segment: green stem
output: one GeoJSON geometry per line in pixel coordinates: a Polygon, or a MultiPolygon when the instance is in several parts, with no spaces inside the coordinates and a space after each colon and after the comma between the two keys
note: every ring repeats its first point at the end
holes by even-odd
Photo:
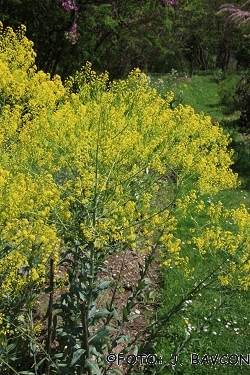
{"type": "MultiPolygon", "coordinates": [[[[80,304],[81,317],[83,330],[82,333],[82,349],[85,349],[85,353],[82,355],[81,362],[82,367],[81,370],[80,375],[82,375],[84,374],[85,360],[90,357],[89,356],[88,334],[88,309],[86,310],[84,301],[81,301],[80,304]]],[[[92,375],[92,372],[90,368],[88,368],[88,375],[92,375]]]]}
{"type": "MultiPolygon", "coordinates": [[[[88,277],[88,287],[89,291],[87,299],[87,307],[83,301],[80,302],[81,315],[83,330],[83,337],[82,339],[83,347],[85,350],[85,355],[83,356],[82,363],[84,369],[86,359],[89,358],[88,331],[89,314],[91,307],[93,296],[93,291],[95,268],[95,246],[94,244],[95,238],[89,243],[90,257],[90,269],[88,277]]],[[[100,120],[99,118],[98,132],[96,149],[95,162],[95,183],[94,192],[93,213],[92,220],[94,232],[95,234],[95,230],[97,219],[98,193],[98,173],[99,151],[100,129],[100,120]]],[[[92,375],[92,370],[88,368],[88,375],[92,375]]]]}
{"type": "MultiPolygon", "coordinates": [[[[52,312],[54,289],[54,259],[50,259],[50,293],[48,311],[48,328],[47,347],[47,352],[50,357],[52,338],[52,312]]],[[[50,375],[50,366],[49,362],[47,362],[46,375],[50,375]]]]}

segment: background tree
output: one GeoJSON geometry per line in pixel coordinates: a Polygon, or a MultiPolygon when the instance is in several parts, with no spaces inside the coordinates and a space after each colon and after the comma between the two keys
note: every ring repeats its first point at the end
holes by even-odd
{"type": "Polygon", "coordinates": [[[120,0],[108,1],[91,1],[79,0],[75,5],[77,9],[77,43],[72,44],[70,38],[69,31],[74,23],[75,9],[62,5],[62,1],[46,0],[42,2],[36,0],[24,1],[16,0],[2,1],[1,6],[0,17],[3,21],[4,26],[10,26],[16,28],[22,23],[27,27],[27,35],[34,43],[34,48],[37,53],[36,63],[39,69],[49,72],[53,75],[58,73],[64,78],[78,69],[88,60],[92,62],[94,68],[100,71],[109,70],[113,77],[121,77],[137,65],[144,70],[153,63],[160,56],[165,53],[165,46],[171,26],[168,15],[175,9],[175,1],[161,1],[151,0],[143,1],[139,0],[124,2],[120,0]]]}
{"type": "MultiPolygon", "coordinates": [[[[234,54],[241,39],[241,32],[234,24],[226,25],[216,14],[223,1],[214,0],[208,1],[195,0],[191,2],[188,0],[182,0],[174,13],[169,14],[173,24],[173,33],[174,59],[178,56],[180,64],[179,70],[186,70],[191,75],[196,70],[200,70],[215,69],[219,68],[224,70],[228,69],[230,61],[234,54]]],[[[176,70],[179,67],[175,66],[176,70]]]]}
{"type": "Polygon", "coordinates": [[[235,91],[236,106],[241,112],[239,123],[244,126],[249,127],[250,123],[250,73],[249,69],[250,61],[249,35],[250,13],[249,9],[250,5],[250,1],[246,1],[241,6],[232,4],[226,4],[222,5],[218,13],[218,15],[226,13],[226,24],[233,24],[237,27],[242,30],[242,36],[241,41],[238,46],[236,54],[237,62],[237,67],[243,69],[241,74],[241,78],[236,86],[235,91]]]}

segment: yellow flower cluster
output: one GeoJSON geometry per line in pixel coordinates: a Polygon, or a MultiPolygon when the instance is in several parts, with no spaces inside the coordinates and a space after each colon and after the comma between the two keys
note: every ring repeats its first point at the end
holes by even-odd
{"type": "Polygon", "coordinates": [[[190,228],[190,237],[187,242],[190,250],[190,259],[193,253],[199,253],[204,260],[213,258],[217,260],[217,266],[221,261],[219,280],[223,286],[230,285],[240,285],[241,288],[248,289],[250,285],[250,215],[243,204],[236,209],[225,209],[221,201],[214,203],[210,201],[207,203],[201,200],[188,200],[189,207],[179,205],[179,209],[185,212],[199,213],[195,218],[191,216],[194,222],[195,226],[190,228]]]}
{"type": "Polygon", "coordinates": [[[1,313],[0,314],[0,339],[1,345],[6,346],[4,345],[5,343],[5,337],[9,332],[10,325],[7,322],[6,324],[5,318],[5,314],[1,313]]]}
{"type": "MultiPolygon", "coordinates": [[[[191,176],[196,177],[196,185],[192,191],[176,203],[185,214],[191,202],[195,201],[198,193],[211,192],[215,194],[222,189],[231,188],[237,186],[237,176],[231,172],[231,154],[227,149],[229,139],[217,125],[212,125],[210,118],[195,114],[192,108],[180,106],[173,111],[170,107],[173,93],[169,93],[164,100],[148,84],[146,77],[137,69],[133,70],[126,80],[109,83],[107,72],[98,76],[92,69],[89,62],[63,85],[59,76],[50,79],[49,75],[35,70],[33,45],[24,35],[24,26],[16,34],[10,28],[0,32],[0,87],[3,106],[0,118],[0,148],[1,166],[0,173],[1,215],[0,222],[1,272],[5,271],[1,286],[0,298],[7,294],[18,295],[27,283],[44,281],[46,265],[51,256],[58,258],[60,243],[65,246],[64,241],[80,241],[83,250],[92,245],[97,253],[121,246],[138,247],[144,251],[150,251],[154,241],[158,241],[163,253],[168,254],[167,264],[180,264],[187,270],[187,257],[181,256],[180,240],[174,236],[177,223],[166,206],[159,209],[154,199],[156,193],[160,188],[162,176],[167,179],[170,171],[175,171],[179,187],[191,176]],[[19,273],[22,266],[29,268],[27,274],[19,273]]],[[[204,241],[211,244],[213,232],[207,232],[204,241]]],[[[223,244],[230,238],[229,234],[224,234],[219,238],[223,244]]],[[[210,211],[211,220],[218,218],[211,207],[210,211]]],[[[197,211],[202,210],[204,205],[200,202],[197,211]]],[[[229,249],[234,254],[233,243],[229,249]]]]}

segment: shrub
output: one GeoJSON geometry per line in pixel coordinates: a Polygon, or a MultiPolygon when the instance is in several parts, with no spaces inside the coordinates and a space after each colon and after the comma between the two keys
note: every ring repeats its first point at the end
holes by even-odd
{"type": "Polygon", "coordinates": [[[250,112],[249,108],[250,100],[250,76],[249,71],[247,71],[242,74],[241,78],[237,84],[236,86],[237,104],[238,109],[241,111],[241,115],[239,121],[239,125],[245,127],[245,128],[249,128],[250,124],[250,112]]]}
{"type": "Polygon", "coordinates": [[[226,108],[226,114],[230,114],[239,109],[237,103],[237,97],[236,90],[237,82],[238,84],[240,78],[238,74],[235,74],[235,72],[230,72],[226,73],[225,78],[221,80],[220,81],[218,85],[218,93],[221,98],[221,102],[226,108]]]}
{"type": "Polygon", "coordinates": [[[225,79],[223,70],[221,69],[217,69],[217,70],[213,72],[213,81],[217,82],[215,83],[219,83],[224,79],[225,79]]]}

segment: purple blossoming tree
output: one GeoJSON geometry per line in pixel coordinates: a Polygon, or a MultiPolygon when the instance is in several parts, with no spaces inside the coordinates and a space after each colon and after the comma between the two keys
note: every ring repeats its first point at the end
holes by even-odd
{"type": "Polygon", "coordinates": [[[220,13],[226,12],[230,13],[229,17],[227,18],[231,21],[236,21],[241,23],[246,23],[250,22],[250,12],[244,9],[245,8],[250,4],[250,0],[248,0],[240,7],[238,7],[232,4],[225,4],[220,7],[220,9],[217,14],[222,14],[220,13]]]}
{"type": "Polygon", "coordinates": [[[72,9],[75,13],[74,21],[70,30],[65,32],[65,34],[66,38],[70,41],[72,45],[76,44],[76,43],[78,40],[77,25],[76,21],[78,17],[78,7],[74,4],[74,0],[73,2],[70,0],[63,0],[62,3],[62,7],[68,11],[72,9]]]}

